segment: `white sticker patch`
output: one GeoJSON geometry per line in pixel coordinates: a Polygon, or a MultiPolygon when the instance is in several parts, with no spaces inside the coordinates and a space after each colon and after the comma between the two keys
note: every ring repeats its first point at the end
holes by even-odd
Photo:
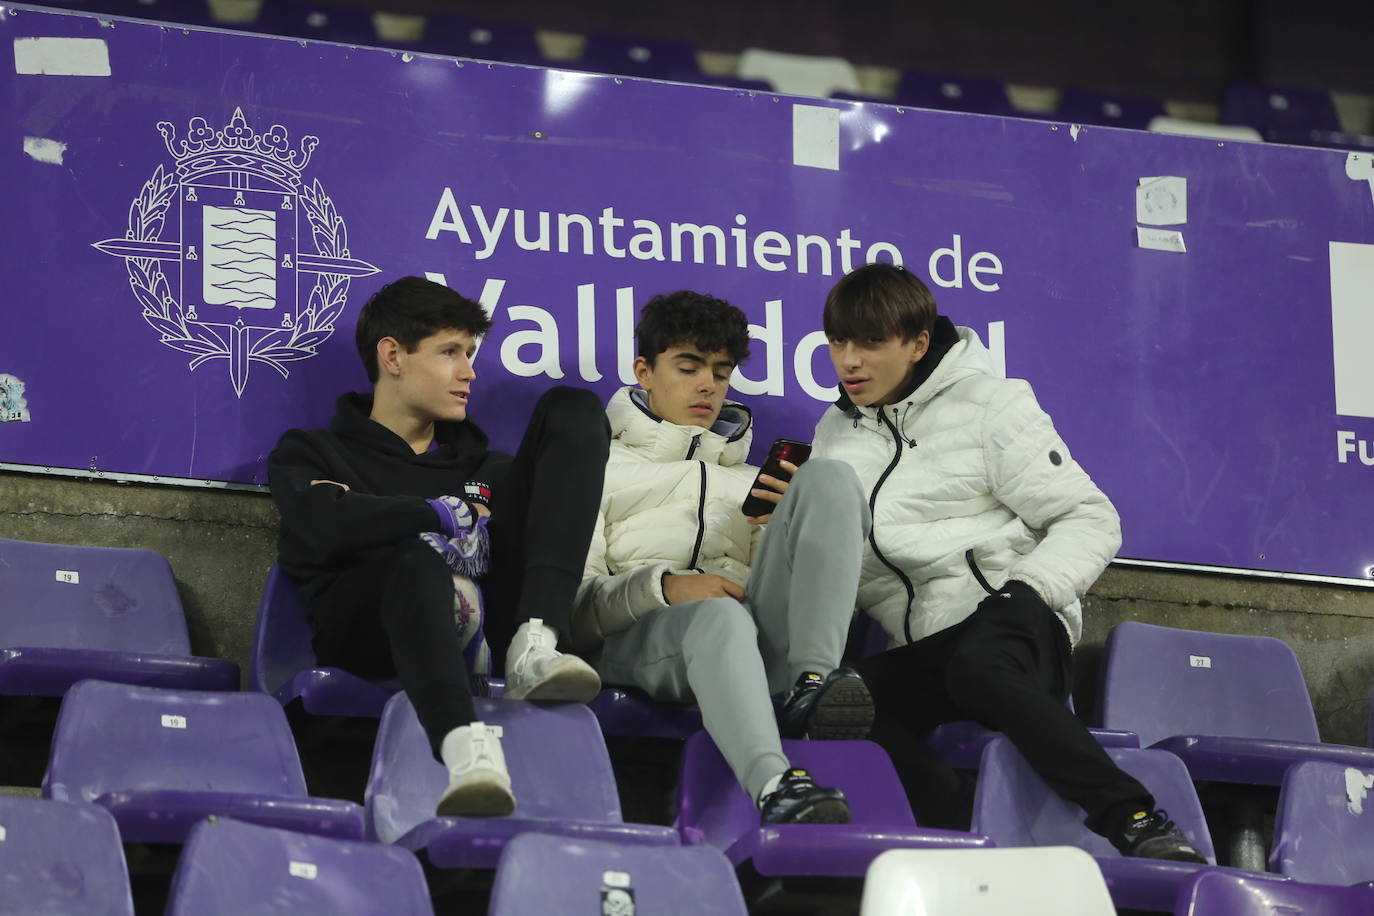
{"type": "Polygon", "coordinates": [[[74,584],[79,584],[80,580],[79,572],[72,570],[55,570],[55,581],[60,582],[74,584]]]}
{"type": "Polygon", "coordinates": [[[88,76],[107,77],[111,75],[108,46],[105,40],[98,39],[44,37],[40,38],[14,38],[15,73],[23,75],[88,76]]]}
{"type": "Polygon", "coordinates": [[[1199,668],[1206,668],[1210,669],[1212,667],[1211,658],[1206,656],[1189,655],[1190,667],[1199,668]]]}
{"type": "Polygon", "coordinates": [[[1370,788],[1374,788],[1374,774],[1368,774],[1356,768],[1345,768],[1345,784],[1348,810],[1351,814],[1358,815],[1363,813],[1363,804],[1370,788]]]}
{"type": "Polygon", "coordinates": [[[1137,233],[1138,247],[1145,249],[1186,253],[1186,246],[1182,233],[1174,230],[1153,229],[1137,226],[1137,233]]]}
{"type": "Polygon", "coordinates": [[[187,728],[187,721],[185,717],[177,715],[164,715],[161,716],[161,724],[163,728],[183,729],[187,728]]]}
{"type": "Polygon", "coordinates": [[[839,170],[839,109],[826,107],[796,104],[793,108],[793,165],[833,170],[839,170]]]}
{"type": "Polygon", "coordinates": [[[1343,416],[1374,417],[1374,360],[1369,359],[1369,342],[1374,334],[1374,244],[1338,242],[1329,242],[1331,306],[1336,413],[1343,416]]]}
{"type": "Polygon", "coordinates": [[[311,880],[317,879],[318,870],[315,864],[305,862],[289,861],[289,872],[291,876],[311,880]]]}
{"type": "Polygon", "coordinates": [[[7,422],[30,422],[30,416],[26,401],[24,397],[25,385],[23,381],[8,373],[0,373],[0,423],[7,422]]]}
{"type": "Polygon", "coordinates": [[[1353,181],[1365,181],[1369,183],[1370,193],[1374,197],[1374,154],[1366,153],[1350,152],[1347,156],[1345,168],[1347,177],[1353,181]]]}
{"type": "Polygon", "coordinates": [[[1167,176],[1140,178],[1136,192],[1137,222],[1153,226],[1180,225],[1187,222],[1187,179],[1182,177],[1167,176]]]}
{"type": "Polygon", "coordinates": [[[631,886],[631,878],[628,873],[613,871],[607,871],[603,873],[603,884],[613,887],[627,888],[631,886]]]}
{"type": "Polygon", "coordinates": [[[0,825],[0,842],[6,841],[7,837],[7,832],[6,828],[2,825],[0,825]]]}
{"type": "Polygon", "coordinates": [[[1072,124],[1070,127],[1070,134],[1073,141],[1076,142],[1082,129],[1080,125],[1076,124],[1072,124]]]}
{"type": "Polygon", "coordinates": [[[32,137],[23,137],[23,152],[37,162],[62,166],[64,153],[67,148],[67,143],[44,138],[32,137]]]}

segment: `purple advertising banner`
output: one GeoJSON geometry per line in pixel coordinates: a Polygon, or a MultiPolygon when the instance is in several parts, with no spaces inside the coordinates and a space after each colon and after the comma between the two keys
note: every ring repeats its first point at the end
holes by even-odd
{"type": "Polygon", "coordinates": [[[836,384],[818,319],[826,291],[847,268],[873,260],[899,261],[929,281],[943,312],[981,335],[1010,375],[1028,379],[1080,461],[1122,512],[1125,558],[1366,580],[1374,561],[1374,167],[1368,155],[1190,138],[661,83],[20,9],[2,11],[4,138],[0,394],[0,467],[183,481],[265,484],[265,459],[283,429],[326,424],[338,393],[368,387],[351,339],[359,307],[383,283],[406,274],[429,275],[484,303],[495,325],[480,349],[471,414],[500,447],[513,448],[535,398],[553,383],[588,386],[604,397],[631,379],[635,311],[652,294],[690,287],[732,300],[754,323],[753,357],[736,373],[733,395],[755,407],[754,459],[778,436],[808,439],[836,384]]]}

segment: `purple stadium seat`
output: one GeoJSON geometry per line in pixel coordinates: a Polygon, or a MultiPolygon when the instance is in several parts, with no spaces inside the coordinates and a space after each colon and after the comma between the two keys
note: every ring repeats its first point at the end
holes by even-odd
{"type": "Polygon", "coordinates": [[[772,83],[763,79],[748,79],[736,77],[695,73],[686,73],[674,72],[665,78],[670,80],[709,86],[738,89],[754,92],[771,93],[777,91],[772,83]]]}
{"type": "Polygon", "coordinates": [[[1071,123],[1107,126],[1144,130],[1148,128],[1153,118],[1165,114],[1163,103],[1155,99],[1130,98],[1070,88],[1062,93],[1056,117],[1071,123]]]}
{"type": "Polygon", "coordinates": [[[112,811],[126,842],[182,842],[195,822],[211,814],[230,816],[256,823],[345,838],[362,837],[363,809],[350,802],[309,797],[285,713],[275,701],[261,694],[177,691],[114,684],[100,681],[82,681],[65,694],[57,722],[42,793],[51,799],[91,801],[112,811]]]}
{"type": "Polygon", "coordinates": [[[784,749],[793,765],[809,769],[820,784],[842,788],[849,802],[852,824],[798,824],[761,828],[757,807],[740,786],[707,733],[701,731],[688,740],[684,753],[676,824],[687,845],[707,844],[721,850],[736,868],[748,861],[761,876],[811,876],[861,877],[876,856],[889,848],[975,848],[990,845],[986,837],[955,831],[918,828],[893,765],[881,748],[868,741],[783,741],[784,749]]]}
{"type": "Polygon", "coordinates": [[[235,916],[247,913],[387,914],[391,916],[430,916],[434,913],[421,865],[411,853],[393,846],[334,839],[253,825],[226,818],[209,818],[195,825],[187,839],[172,881],[166,916],[235,916]]]}
{"type": "Polygon", "coordinates": [[[551,64],[544,57],[532,29],[522,25],[492,23],[451,15],[430,14],[427,19],[420,50],[438,54],[501,62],[543,66],[551,64]]]}
{"type": "Polygon", "coordinates": [[[215,25],[207,0],[94,0],[94,2],[61,3],[60,6],[68,6],[83,11],[97,12],[115,16],[152,20],[165,23],[202,26],[215,25]]]}
{"type": "Polygon", "coordinates": [[[1269,142],[1340,150],[1361,151],[1374,151],[1374,136],[1327,130],[1269,128],[1264,131],[1265,139],[1269,142]]]}
{"type": "Polygon", "coordinates": [[[896,103],[912,107],[1005,116],[1014,116],[1018,114],[1012,106],[1004,83],[994,79],[963,77],[944,77],[907,69],[901,75],[896,92],[896,103]]]}
{"type": "Polygon", "coordinates": [[[502,729],[501,741],[517,803],[514,815],[502,818],[435,817],[434,806],[448,783],[448,770],[434,758],[407,696],[400,692],[387,703],[379,729],[366,791],[368,837],[416,851],[424,850],[433,865],[443,868],[494,868],[504,845],[513,837],[528,830],[581,839],[599,839],[643,845],[678,845],[678,835],[669,828],[624,822],[608,753],[594,715],[582,704],[538,705],[532,702],[478,699],[475,706],[482,721],[502,729]]]}
{"type": "Polygon", "coordinates": [[[251,688],[275,697],[283,706],[298,698],[306,712],[314,715],[370,717],[379,717],[388,699],[400,688],[395,681],[373,682],[337,668],[317,666],[304,603],[293,580],[274,565],[264,587],[255,629],[249,678],[251,688]]]}
{"type": "Polygon", "coordinates": [[[1275,87],[1246,82],[1235,82],[1227,86],[1221,105],[1221,123],[1249,125],[1263,132],[1268,129],[1340,131],[1341,126],[1332,95],[1326,91],[1275,87]]]}
{"type": "MultiPolygon", "coordinates": [[[[974,802],[973,830],[987,835],[998,847],[1051,846],[1073,845],[1095,856],[1117,907],[1169,910],[1182,883],[1203,865],[1122,857],[1106,839],[1092,832],[1084,823],[1084,810],[1057,796],[1029,765],[1007,738],[1001,737],[988,744],[983,757],[974,802]]],[[[1115,762],[1147,787],[1169,815],[1204,857],[1215,864],[1213,845],[1196,792],[1182,763],[1166,751],[1114,748],[1107,751],[1115,762]]]]}
{"type": "Polygon", "coordinates": [[[641,691],[634,688],[607,686],[588,705],[599,721],[603,735],[610,737],[641,737],[685,740],[702,728],[700,708],[689,704],[654,701],[641,691]]]}
{"type": "Polygon", "coordinates": [[[1322,759],[1353,766],[1374,766],[1374,749],[1322,744],[1304,677],[1292,649],[1278,638],[1228,635],[1155,626],[1132,621],[1117,625],[1107,637],[1103,684],[1103,724],[1108,728],[1133,730],[1139,734],[1142,746],[1165,749],[1181,757],[1194,779],[1277,786],[1291,762],[1303,759],[1322,759]],[[1256,681],[1256,672],[1264,672],[1262,681],[1256,681]]]}
{"type": "Polygon", "coordinates": [[[1190,878],[1181,889],[1173,911],[1176,916],[1346,916],[1374,913],[1374,886],[1340,887],[1308,884],[1272,875],[1246,874],[1217,869],[1202,869],[1190,878]]]}
{"type": "Polygon", "coordinates": [[[95,805],[0,795],[0,914],[63,914],[67,916],[133,916],[134,912],[127,869],[117,825],[107,810],[95,805]]]}
{"type": "Polygon", "coordinates": [[[521,916],[570,912],[624,914],[639,913],[690,916],[743,916],[748,912],[732,868],[717,850],[707,847],[657,848],[545,835],[531,832],[513,838],[501,853],[491,897],[490,916],[521,916]]]}
{"type": "Polygon", "coordinates": [[[876,857],[865,878],[860,916],[1037,916],[1117,916],[1096,860],[1078,848],[1063,846],[1034,848],[966,850],[929,849],[917,850],[890,850],[876,857]]]}
{"type": "Polygon", "coordinates": [[[578,69],[594,72],[657,79],[671,79],[690,82],[700,78],[700,72],[693,48],[685,42],[659,39],[628,39],[602,33],[595,33],[589,36],[582,58],[578,63],[578,69]]]}
{"type": "Polygon", "coordinates": [[[71,546],[0,539],[0,694],[60,696],[79,679],[95,677],[127,683],[193,689],[238,690],[239,667],[230,660],[192,657],[184,615],[173,575],[166,558],[152,550],[71,546]]]}
{"type": "Polygon", "coordinates": [[[1279,798],[1274,828],[1274,842],[1269,863],[1271,870],[1304,882],[1335,885],[1347,885],[1374,881],[1374,768],[1358,768],[1317,761],[1295,763],[1285,774],[1279,798]]]}

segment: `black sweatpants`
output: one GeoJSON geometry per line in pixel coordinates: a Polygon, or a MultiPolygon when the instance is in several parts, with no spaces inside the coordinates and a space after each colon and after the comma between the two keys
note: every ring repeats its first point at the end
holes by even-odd
{"type": "Polygon", "coordinates": [[[1087,826],[1102,834],[1125,808],[1154,808],[1153,799],[1143,785],[1118,767],[1065,704],[1071,685],[1071,644],[1062,622],[1043,602],[984,602],[969,618],[948,629],[864,660],[857,666],[873,695],[876,716],[869,738],[885,748],[895,763],[920,825],[967,830],[972,809],[973,782],[951,768],[922,740],[936,725],[971,720],[1005,734],[1023,754],[1033,769],[1061,796],[1081,806],[1088,814],[1087,826]]]}
{"type": "MultiPolygon", "coordinates": [[[[591,391],[560,386],[546,392],[538,401],[514,459],[492,482],[490,571],[479,580],[484,600],[484,629],[496,666],[503,665],[506,648],[520,623],[537,616],[566,636],[573,601],[583,570],[599,508],[609,444],[609,429],[603,405],[591,391]]],[[[318,662],[371,678],[397,677],[408,695],[438,759],[441,741],[451,730],[475,720],[469,678],[455,622],[452,573],[439,554],[416,537],[370,553],[360,564],[339,576],[309,605],[318,662]]]]}

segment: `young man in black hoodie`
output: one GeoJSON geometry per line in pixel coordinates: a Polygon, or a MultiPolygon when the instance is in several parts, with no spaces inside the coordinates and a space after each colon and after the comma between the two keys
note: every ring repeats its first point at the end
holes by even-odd
{"type": "Polygon", "coordinates": [[[606,418],[594,393],[566,387],[552,388],[539,399],[515,456],[489,449],[487,436],[468,418],[476,340],[491,328],[482,305],[423,278],[405,277],[382,288],[364,306],[355,329],[357,346],[374,391],[342,395],[328,429],[287,431],[268,460],[271,491],[280,513],[279,562],[305,596],[318,660],[367,677],[399,677],[437,756],[450,770],[450,786],[436,805],[439,815],[498,815],[511,813],[515,804],[498,736],[476,719],[458,623],[469,610],[458,595],[462,579],[474,579],[483,589],[488,615],[483,628],[498,658],[504,648],[507,698],[587,702],[599,691],[599,677],[581,658],[559,652],[596,520],[609,442],[606,418]]]}

